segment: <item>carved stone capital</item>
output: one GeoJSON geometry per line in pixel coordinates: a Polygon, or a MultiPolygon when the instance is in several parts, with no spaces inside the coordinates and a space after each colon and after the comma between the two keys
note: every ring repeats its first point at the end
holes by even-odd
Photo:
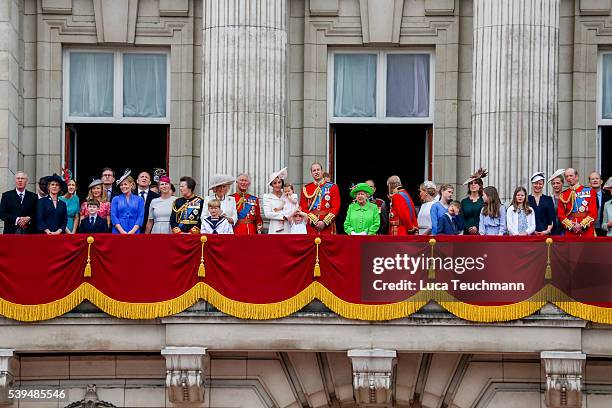
{"type": "Polygon", "coordinates": [[[17,363],[13,349],[0,349],[0,405],[9,404],[12,402],[8,397],[8,389],[12,386],[17,363]]]}
{"type": "Polygon", "coordinates": [[[390,403],[392,398],[392,382],[393,368],[396,363],[396,351],[390,350],[373,349],[371,350],[348,350],[348,356],[351,360],[353,369],[353,381],[354,393],[357,404],[366,404],[370,406],[373,404],[378,404],[385,405],[390,403]]]}
{"type": "Polygon", "coordinates": [[[161,350],[161,354],[166,358],[166,386],[168,390],[169,400],[173,403],[191,403],[204,401],[204,376],[208,362],[208,357],[206,353],[206,348],[200,347],[173,347],[169,346],[161,350]]]}
{"type": "Polygon", "coordinates": [[[586,358],[586,354],[579,352],[541,352],[541,358],[544,364],[546,376],[546,392],[545,394],[547,407],[552,408],[562,407],[567,408],[577,408],[582,406],[582,380],[585,367],[586,358]]]}

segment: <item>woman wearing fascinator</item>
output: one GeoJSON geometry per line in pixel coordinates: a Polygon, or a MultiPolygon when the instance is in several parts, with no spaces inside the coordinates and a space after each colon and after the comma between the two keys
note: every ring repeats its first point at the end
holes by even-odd
{"type": "Polygon", "coordinates": [[[134,180],[130,175],[131,171],[127,169],[124,174],[117,182],[121,190],[122,194],[114,197],[111,203],[111,220],[113,228],[112,231],[115,234],[137,234],[143,229],[144,217],[144,201],[140,196],[132,194],[136,185],[134,180]]]}
{"type": "Polygon", "coordinates": [[[163,234],[168,234],[172,233],[170,223],[170,219],[172,215],[172,210],[174,202],[177,198],[172,194],[171,187],[171,180],[165,173],[162,175],[158,175],[158,182],[160,193],[160,197],[153,199],[150,205],[146,229],[146,233],[163,234]]]}
{"type": "Polygon", "coordinates": [[[62,174],[67,186],[67,192],[58,198],[65,203],[67,208],[67,222],[66,233],[71,234],[76,233],[79,223],[79,216],[80,204],[79,199],[76,193],[77,187],[76,181],[74,179],[72,173],[69,169],[63,169],[62,174]]]}
{"type": "Polygon", "coordinates": [[[461,213],[465,224],[464,229],[464,235],[479,235],[479,226],[480,216],[484,203],[482,196],[483,194],[483,179],[487,177],[488,173],[486,169],[480,168],[469,178],[462,184],[467,186],[467,196],[461,202],[461,213]]]}

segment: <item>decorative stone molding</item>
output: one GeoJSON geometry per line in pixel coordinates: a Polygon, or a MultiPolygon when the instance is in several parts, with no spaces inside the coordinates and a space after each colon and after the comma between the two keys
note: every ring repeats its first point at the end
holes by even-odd
{"type": "Polygon", "coordinates": [[[339,10],[339,0],[310,0],[310,16],[338,16],[339,10]]]}
{"type": "Polygon", "coordinates": [[[160,0],[159,10],[160,12],[160,16],[168,16],[172,17],[181,16],[188,16],[189,10],[189,0],[160,0]]]}
{"type": "Polygon", "coordinates": [[[202,347],[176,347],[170,346],[161,350],[161,354],[166,358],[166,385],[170,402],[175,403],[191,403],[204,401],[204,374],[208,364],[208,360],[206,352],[207,349],[202,347]]]}
{"type": "Polygon", "coordinates": [[[404,0],[360,0],[360,10],[362,26],[363,44],[399,44],[400,36],[400,30],[404,4],[404,0]]]}
{"type": "Polygon", "coordinates": [[[42,0],[41,5],[43,15],[44,14],[72,14],[72,0],[42,0]]]}
{"type": "Polygon", "coordinates": [[[135,34],[138,4],[138,0],[116,0],[111,2],[102,0],[94,0],[94,10],[96,25],[97,41],[101,43],[133,44],[135,40],[135,34]]]}
{"type": "Polygon", "coordinates": [[[428,16],[453,15],[455,8],[455,0],[425,0],[425,15],[428,16]]]}
{"type": "Polygon", "coordinates": [[[16,361],[13,349],[0,349],[0,405],[10,404],[12,400],[8,398],[8,391],[10,387],[13,384],[14,374],[16,370],[16,361]]]}
{"type": "Polygon", "coordinates": [[[545,395],[547,407],[552,408],[564,407],[565,408],[577,408],[582,406],[582,379],[585,368],[586,354],[579,352],[541,352],[541,359],[543,360],[546,376],[546,390],[545,395]]]}
{"type": "Polygon", "coordinates": [[[610,0],[580,0],[580,15],[610,15],[611,8],[611,4],[610,0]]]}
{"type": "Polygon", "coordinates": [[[396,351],[392,350],[373,349],[369,350],[349,350],[347,354],[351,360],[353,369],[353,381],[354,393],[357,404],[366,404],[371,407],[373,403],[385,405],[391,403],[392,395],[392,380],[393,368],[396,363],[396,351]]]}

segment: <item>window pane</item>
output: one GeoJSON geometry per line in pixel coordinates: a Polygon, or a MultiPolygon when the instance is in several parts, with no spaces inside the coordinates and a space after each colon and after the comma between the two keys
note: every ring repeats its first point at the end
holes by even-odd
{"type": "Polygon", "coordinates": [[[602,75],[602,83],[603,87],[602,96],[602,118],[607,119],[612,119],[612,54],[603,54],[602,75]]]}
{"type": "Polygon", "coordinates": [[[166,70],[166,63],[167,59],[165,54],[124,54],[123,61],[123,91],[124,95],[123,108],[123,113],[125,117],[166,117],[166,112],[167,79],[166,70]]]}
{"type": "Polygon", "coordinates": [[[70,61],[69,108],[70,116],[89,117],[113,117],[113,53],[70,53],[70,61]]]}
{"type": "Polygon", "coordinates": [[[376,70],[377,56],[374,54],[335,54],[334,59],[334,117],[372,117],[376,116],[376,70]]]}
{"type": "Polygon", "coordinates": [[[386,117],[429,117],[430,84],[429,75],[429,54],[387,54],[387,86],[386,117]]]}

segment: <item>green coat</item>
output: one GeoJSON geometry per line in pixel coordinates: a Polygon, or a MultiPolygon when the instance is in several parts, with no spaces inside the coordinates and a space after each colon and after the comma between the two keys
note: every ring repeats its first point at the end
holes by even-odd
{"type": "Polygon", "coordinates": [[[365,232],[369,235],[375,235],[380,227],[380,216],[377,205],[369,201],[362,207],[357,201],[350,204],[344,224],[344,229],[346,233],[350,235],[353,232],[358,233],[365,232]]]}

